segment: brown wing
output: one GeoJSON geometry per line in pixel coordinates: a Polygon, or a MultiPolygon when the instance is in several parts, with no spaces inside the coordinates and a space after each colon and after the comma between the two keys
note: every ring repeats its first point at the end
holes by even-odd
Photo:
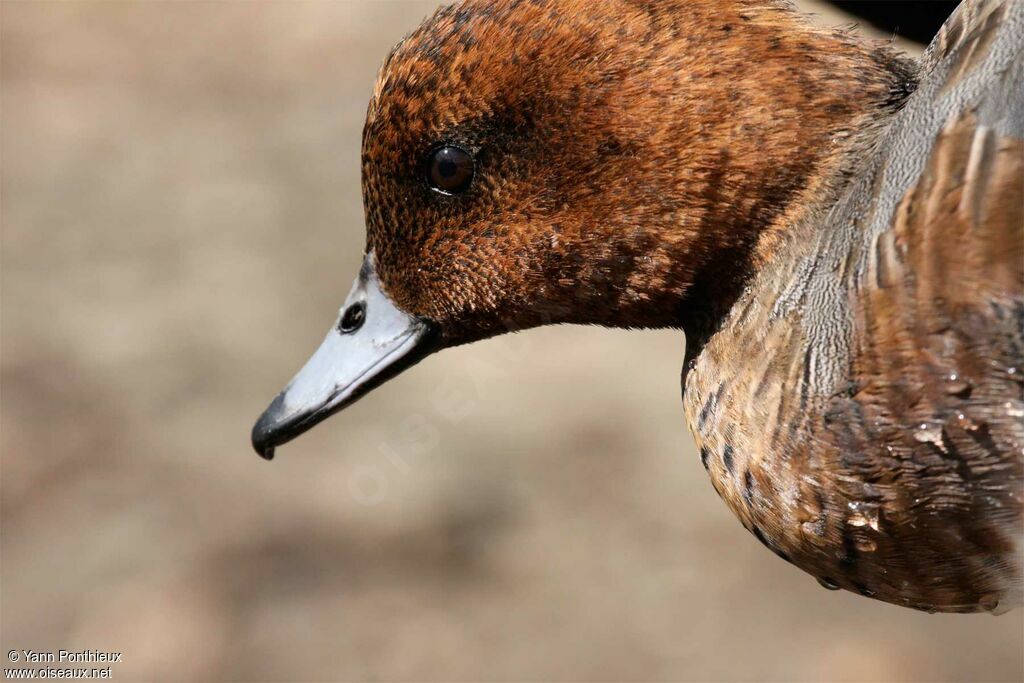
{"type": "Polygon", "coordinates": [[[968,113],[955,120],[941,134],[918,184],[900,203],[891,229],[877,236],[875,257],[864,281],[851,377],[856,388],[854,396],[869,438],[859,446],[875,450],[870,477],[887,486],[893,557],[905,557],[905,550],[913,546],[915,562],[899,568],[944,589],[927,597],[927,604],[953,606],[1018,600],[1019,586],[1006,586],[1019,572],[1024,466],[1024,184],[1024,141],[996,134],[968,113]]]}
{"type": "Polygon", "coordinates": [[[686,411],[716,489],[755,535],[781,556],[817,576],[822,583],[920,609],[948,611],[993,610],[1020,603],[1024,496],[1024,47],[1024,1],[968,0],[947,24],[922,61],[919,86],[852,170],[853,179],[822,219],[807,219],[807,240],[798,239],[757,277],[721,328],[701,352],[686,382],[686,411]]]}
{"type": "MultiPolygon", "coordinates": [[[[947,25],[928,56],[943,77],[934,83],[934,104],[963,95],[927,148],[920,171],[899,200],[886,228],[875,232],[864,261],[868,266],[854,276],[850,288],[855,316],[849,394],[833,399],[831,416],[858,424],[858,431],[828,426],[828,439],[841,447],[839,482],[857,480],[848,493],[852,501],[864,493],[864,482],[884,493],[887,533],[880,539],[868,584],[886,586],[914,606],[950,610],[994,609],[996,603],[1019,604],[1024,474],[1024,166],[1021,11],[1017,3],[980,2],[967,5],[947,25]],[[1015,47],[1011,58],[991,59],[990,51],[1015,47]]],[[[891,153],[893,160],[881,177],[908,164],[891,153]]],[[[884,204],[886,188],[880,182],[873,201],[884,204]]],[[[900,137],[888,141],[898,153],[900,137]]]]}

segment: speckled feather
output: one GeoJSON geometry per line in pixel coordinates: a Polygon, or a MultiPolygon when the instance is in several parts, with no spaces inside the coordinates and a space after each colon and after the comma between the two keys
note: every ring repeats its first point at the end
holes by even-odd
{"type": "Polygon", "coordinates": [[[1024,110],[1024,3],[988,3],[963,6],[925,57],[921,87],[870,148],[867,164],[855,169],[856,180],[828,213],[809,216],[792,227],[790,246],[761,271],[702,352],[687,380],[686,410],[718,492],[763,543],[828,584],[918,609],[948,611],[1002,610],[1021,603],[1024,463],[1024,110]],[[765,347],[766,354],[736,354],[738,348],[765,347]]]}

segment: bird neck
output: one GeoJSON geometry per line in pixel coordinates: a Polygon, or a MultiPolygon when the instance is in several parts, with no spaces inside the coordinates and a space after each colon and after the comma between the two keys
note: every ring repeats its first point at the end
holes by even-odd
{"type": "Polygon", "coordinates": [[[716,9],[715,21],[703,16],[684,35],[686,44],[672,54],[674,71],[687,75],[685,85],[652,74],[644,97],[609,103],[604,113],[616,140],[643,146],[641,154],[663,160],[636,178],[630,213],[623,218],[614,206],[606,207],[608,220],[584,238],[583,252],[591,267],[591,279],[574,288],[565,307],[576,312],[576,321],[618,327],[672,327],[685,329],[690,350],[695,354],[720,326],[751,278],[799,238],[794,226],[808,225],[808,212],[833,202],[878,133],[916,87],[916,64],[883,45],[860,41],[844,33],[811,27],[797,13],[774,6],[746,11],[747,3],[729,2],[716,9]]]}

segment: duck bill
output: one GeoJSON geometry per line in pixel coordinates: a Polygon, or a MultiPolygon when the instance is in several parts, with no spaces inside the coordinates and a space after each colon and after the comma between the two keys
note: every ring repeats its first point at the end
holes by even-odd
{"type": "Polygon", "coordinates": [[[405,312],[395,305],[379,286],[372,253],[367,257],[335,324],[317,350],[287,386],[273,401],[253,427],[252,442],[254,449],[265,459],[273,459],[275,447],[300,435],[328,417],[356,401],[374,388],[418,362],[437,349],[434,327],[428,322],[405,312]]]}

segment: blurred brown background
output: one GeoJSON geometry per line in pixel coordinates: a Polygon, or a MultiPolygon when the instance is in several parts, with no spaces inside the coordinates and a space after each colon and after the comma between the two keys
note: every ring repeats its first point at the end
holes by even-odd
{"type": "Polygon", "coordinates": [[[2,649],[94,649],[123,651],[117,680],[1022,680],[1024,628],[1020,611],[1001,617],[924,615],[820,587],[763,548],[734,520],[709,486],[683,422],[678,383],[683,347],[682,335],[566,328],[535,331],[439,354],[281,451],[273,463],[260,462],[247,443],[252,422],[323,336],[357,271],[363,235],[358,156],[363,114],[378,66],[391,45],[430,11],[435,2],[0,2],[2,78],[2,630],[2,649]]]}

